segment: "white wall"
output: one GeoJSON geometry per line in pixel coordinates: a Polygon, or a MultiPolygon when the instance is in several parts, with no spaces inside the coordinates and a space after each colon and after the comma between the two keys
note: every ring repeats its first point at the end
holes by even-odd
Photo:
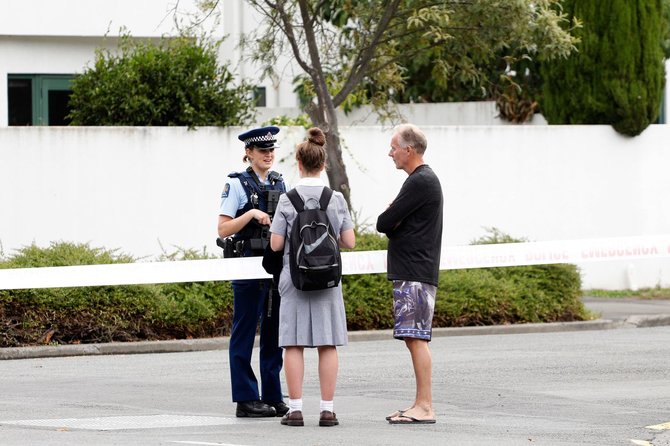
{"type": "MultiPolygon", "coordinates": [[[[86,242],[151,259],[161,253],[161,245],[170,253],[175,246],[219,252],[214,244],[220,194],[228,172],[243,169],[241,144],[237,139],[240,128],[200,128],[194,132],[181,128],[37,128],[0,128],[0,241],[5,254],[33,242],[43,247],[56,240],[86,242]]],[[[670,153],[667,149],[670,126],[652,126],[636,138],[622,137],[607,126],[425,126],[429,144],[425,160],[440,174],[445,198],[444,246],[463,245],[486,234],[483,227],[496,227],[513,236],[538,241],[662,234],[670,229],[670,209],[668,201],[670,153]]],[[[389,127],[343,127],[346,162],[352,188],[352,201],[360,224],[372,224],[396,194],[405,178],[388,157],[389,127]]],[[[609,262],[582,265],[585,288],[629,288],[628,263],[609,262]]],[[[291,149],[305,136],[302,128],[282,129],[276,167],[292,183],[298,181],[291,149]]],[[[670,261],[635,261],[635,281],[638,286],[670,285],[670,261]]]]}

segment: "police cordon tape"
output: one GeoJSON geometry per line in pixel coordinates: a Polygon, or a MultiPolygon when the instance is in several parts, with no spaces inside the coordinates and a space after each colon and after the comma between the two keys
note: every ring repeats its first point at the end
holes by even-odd
{"type": "MultiPolygon", "coordinates": [[[[260,257],[116,264],[8,269],[0,269],[0,289],[25,289],[162,283],[217,281],[227,281],[237,279],[254,279],[271,277],[262,269],[260,257]]],[[[670,234],[592,239],[478,245],[443,247],[440,267],[442,270],[455,269],[570,263],[576,264],[590,262],[616,260],[627,260],[670,257],[670,234]]],[[[386,251],[342,252],[343,275],[386,273],[386,251]]]]}

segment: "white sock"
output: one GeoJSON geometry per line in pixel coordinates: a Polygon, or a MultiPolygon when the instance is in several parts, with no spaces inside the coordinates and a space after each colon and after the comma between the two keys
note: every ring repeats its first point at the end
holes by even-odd
{"type": "Polygon", "coordinates": [[[325,411],[334,412],[334,400],[328,401],[321,400],[320,403],[320,411],[325,411]]]}
{"type": "Polygon", "coordinates": [[[290,399],[289,397],[289,412],[300,411],[302,411],[303,402],[302,398],[298,399],[290,399]]]}

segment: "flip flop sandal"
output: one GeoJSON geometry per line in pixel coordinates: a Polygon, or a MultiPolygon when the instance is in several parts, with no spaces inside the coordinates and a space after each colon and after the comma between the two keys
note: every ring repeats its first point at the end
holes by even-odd
{"type": "Polygon", "coordinates": [[[385,417],[386,420],[388,421],[392,419],[400,416],[403,415],[404,411],[405,410],[398,410],[392,414],[385,417]]]}
{"type": "Polygon", "coordinates": [[[437,420],[433,419],[419,419],[409,416],[401,414],[388,420],[389,424],[435,424],[437,420]]]}

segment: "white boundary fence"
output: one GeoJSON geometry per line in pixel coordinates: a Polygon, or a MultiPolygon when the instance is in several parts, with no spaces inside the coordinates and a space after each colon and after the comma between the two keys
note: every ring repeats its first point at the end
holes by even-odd
{"type": "MultiPolygon", "coordinates": [[[[261,267],[261,257],[160,262],[11,269],[0,270],[0,289],[19,289],[162,283],[213,281],[224,281],[236,279],[249,279],[270,277],[261,267]]],[[[440,269],[455,269],[565,263],[578,263],[670,257],[670,234],[662,235],[538,242],[460,246],[448,247],[443,250],[440,269]]],[[[386,272],[386,251],[343,252],[343,274],[366,274],[386,272]]]]}

